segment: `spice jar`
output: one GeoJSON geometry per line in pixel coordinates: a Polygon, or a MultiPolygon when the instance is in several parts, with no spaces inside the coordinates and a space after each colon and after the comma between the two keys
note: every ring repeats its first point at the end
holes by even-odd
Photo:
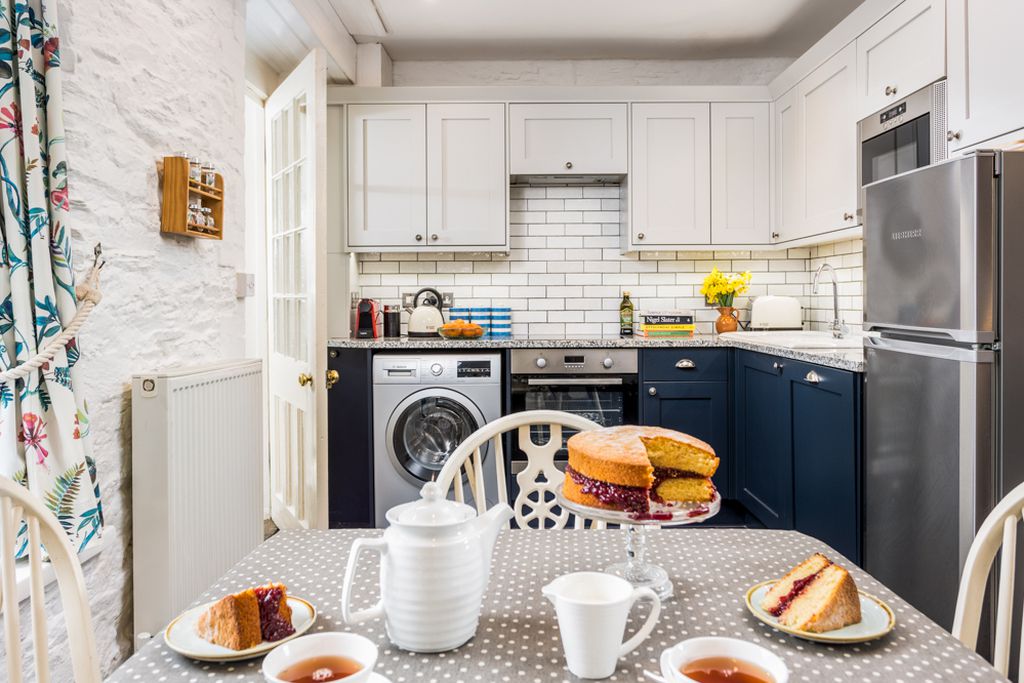
{"type": "Polygon", "coordinates": [[[204,223],[206,227],[213,228],[215,227],[215,223],[211,208],[203,208],[204,218],[204,223]]]}
{"type": "Polygon", "coordinates": [[[201,208],[199,204],[195,203],[191,203],[188,205],[187,222],[194,225],[201,225],[201,208]]]}
{"type": "Polygon", "coordinates": [[[202,167],[203,182],[208,185],[215,186],[216,182],[216,169],[212,164],[208,163],[202,167]]]}
{"type": "Polygon", "coordinates": [[[189,161],[189,179],[201,183],[202,171],[202,167],[201,163],[197,157],[191,157],[189,161]]]}

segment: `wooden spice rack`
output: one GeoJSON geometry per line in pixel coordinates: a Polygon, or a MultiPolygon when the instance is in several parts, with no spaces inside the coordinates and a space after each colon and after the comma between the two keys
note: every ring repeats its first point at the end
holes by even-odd
{"type": "Polygon", "coordinates": [[[163,200],[161,220],[161,232],[198,238],[223,240],[223,201],[224,197],[223,178],[220,173],[215,173],[215,183],[211,185],[191,179],[189,175],[189,159],[182,157],[163,157],[163,200]],[[215,226],[211,227],[193,223],[188,220],[188,203],[198,203],[203,207],[212,209],[215,226]]]}

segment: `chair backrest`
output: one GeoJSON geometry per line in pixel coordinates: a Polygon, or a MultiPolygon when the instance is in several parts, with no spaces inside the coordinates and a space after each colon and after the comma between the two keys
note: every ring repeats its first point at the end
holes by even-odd
{"type": "MultiPolygon", "coordinates": [[[[992,665],[1005,677],[1008,673],[1013,624],[1013,600],[1015,575],[1017,526],[1024,512],[1024,484],[1020,484],[1008,493],[983,522],[970,548],[960,582],[952,632],[963,644],[972,650],[976,649],[986,587],[996,553],[1001,550],[1000,566],[997,593],[996,621],[992,665]]],[[[1024,670],[1024,648],[1018,654],[1022,672],[1024,670]]]]}
{"type": "MultiPolygon", "coordinates": [[[[491,443],[490,457],[494,459],[496,472],[497,500],[510,504],[514,511],[517,524],[524,529],[534,522],[538,528],[564,528],[572,517],[574,528],[586,526],[587,521],[562,509],[556,514],[555,492],[562,486],[564,475],[555,465],[555,454],[563,445],[563,428],[584,431],[600,428],[599,424],[575,414],[550,410],[536,410],[516,413],[500,418],[485,425],[472,434],[455,449],[438,476],[437,482],[446,496],[454,482],[456,500],[463,502],[465,498],[463,472],[479,513],[486,509],[487,499],[483,465],[486,446],[491,443]],[[504,433],[518,429],[518,446],[528,456],[526,467],[515,475],[519,490],[516,500],[509,502],[502,439],[504,433]],[[532,434],[532,427],[547,427],[549,438],[545,444],[535,444],[532,434]]],[[[593,528],[605,528],[605,523],[589,520],[593,528]]]]}
{"type": "Polygon", "coordinates": [[[0,476],[0,596],[2,600],[7,674],[7,680],[14,683],[23,681],[19,604],[14,557],[21,544],[26,544],[30,579],[30,603],[35,679],[41,683],[50,681],[43,573],[42,549],[45,549],[56,576],[68,637],[75,683],[97,683],[101,681],[89,609],[81,567],[67,536],[52,513],[23,486],[6,477],[0,476]]]}

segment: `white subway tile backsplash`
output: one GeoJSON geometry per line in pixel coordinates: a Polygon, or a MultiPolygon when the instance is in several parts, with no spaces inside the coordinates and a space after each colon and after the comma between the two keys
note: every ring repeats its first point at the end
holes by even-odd
{"type": "Polygon", "coordinates": [[[397,303],[402,292],[431,284],[452,292],[459,306],[503,305],[513,308],[513,334],[541,336],[618,335],[618,306],[624,289],[630,290],[636,307],[693,309],[699,332],[711,333],[717,312],[706,305],[698,289],[712,266],[728,272],[751,271],[753,278],[749,292],[737,299],[741,320],[747,320],[750,298],[765,294],[798,296],[804,308],[804,320],[808,328],[824,329],[832,319],[831,281],[826,279],[819,295],[811,295],[813,272],[825,261],[834,266],[839,284],[840,313],[853,330],[862,330],[863,282],[863,243],[857,240],[777,251],[722,250],[698,252],[646,252],[623,255],[619,252],[620,190],[619,186],[514,186],[510,188],[510,250],[508,254],[443,252],[359,254],[357,280],[362,296],[382,299],[386,303],[397,303]]]}

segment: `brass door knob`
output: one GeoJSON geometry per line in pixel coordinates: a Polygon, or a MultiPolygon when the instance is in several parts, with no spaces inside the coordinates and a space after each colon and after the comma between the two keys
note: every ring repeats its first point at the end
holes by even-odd
{"type": "Polygon", "coordinates": [[[338,371],[333,369],[326,370],[326,388],[329,390],[336,384],[340,377],[338,371]]]}
{"type": "Polygon", "coordinates": [[[304,387],[311,384],[313,380],[312,374],[304,373],[300,373],[298,377],[298,381],[299,385],[304,387]]]}

